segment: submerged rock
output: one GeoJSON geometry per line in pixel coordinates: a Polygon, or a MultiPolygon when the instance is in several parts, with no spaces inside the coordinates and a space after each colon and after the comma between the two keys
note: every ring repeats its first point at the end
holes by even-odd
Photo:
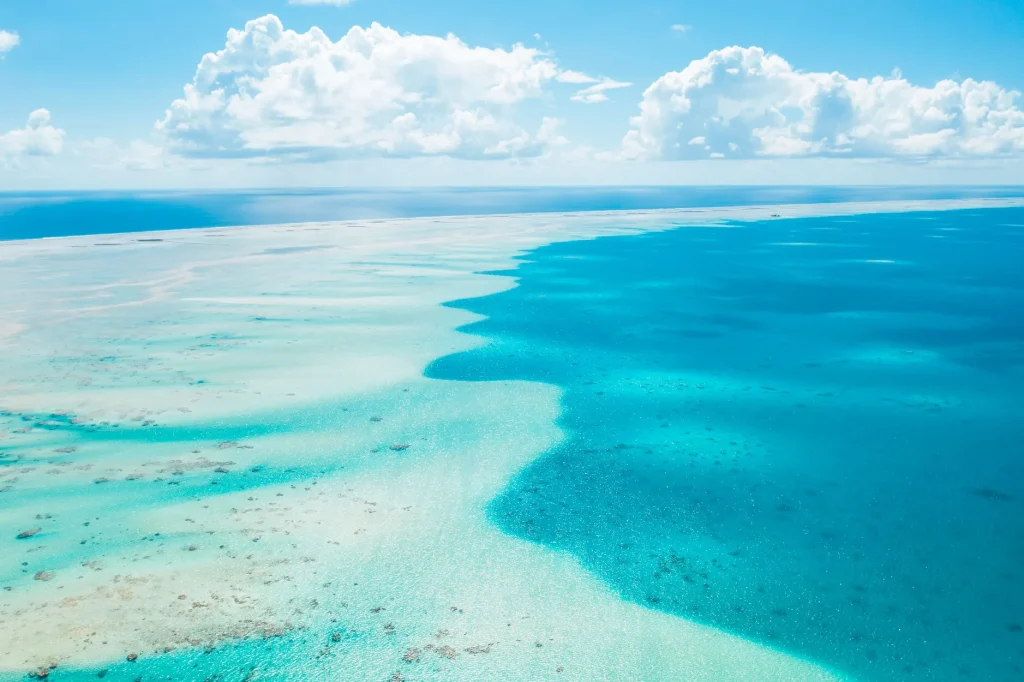
{"type": "Polygon", "coordinates": [[[40,527],[36,527],[31,529],[19,532],[16,536],[16,539],[28,539],[38,534],[43,531],[40,527]]]}
{"type": "Polygon", "coordinates": [[[1012,496],[1001,491],[986,487],[971,490],[971,493],[975,495],[986,499],[1004,502],[1012,501],[1013,500],[1012,496]]]}

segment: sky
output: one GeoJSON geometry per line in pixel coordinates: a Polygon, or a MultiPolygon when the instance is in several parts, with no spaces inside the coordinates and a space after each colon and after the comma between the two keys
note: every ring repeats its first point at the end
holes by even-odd
{"type": "Polygon", "coordinates": [[[1024,3],[1019,0],[922,0],[669,2],[665,0],[520,0],[509,4],[461,0],[0,0],[0,191],[46,189],[620,184],[1024,184],[1024,3]]]}

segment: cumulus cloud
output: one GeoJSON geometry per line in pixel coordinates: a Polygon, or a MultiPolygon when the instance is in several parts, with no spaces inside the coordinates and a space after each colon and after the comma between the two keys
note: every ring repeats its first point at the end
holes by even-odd
{"type": "Polygon", "coordinates": [[[26,126],[0,135],[0,160],[9,165],[17,163],[21,158],[31,156],[50,156],[60,153],[63,147],[65,132],[52,126],[50,119],[50,113],[45,109],[38,109],[30,114],[26,126]]]}
{"type": "Polygon", "coordinates": [[[157,124],[175,152],[192,157],[247,157],[292,158],[312,160],[364,156],[400,157],[442,155],[464,158],[502,158],[539,155],[562,141],[555,119],[521,120],[518,103],[543,96],[551,83],[562,82],[608,86],[584,74],[560,69],[546,53],[518,44],[510,49],[471,47],[454,36],[404,35],[375,23],[366,28],[354,27],[335,42],[317,27],[303,33],[285,29],[277,17],[270,15],[248,22],[243,30],[230,30],[225,47],[202,58],[194,78],[157,124]]]}
{"type": "Polygon", "coordinates": [[[4,30],[0,30],[0,59],[8,52],[12,50],[20,44],[20,38],[17,33],[4,30]]]}
{"type": "Polygon", "coordinates": [[[831,156],[846,157],[901,157],[908,158],[1005,156],[1024,152],[1024,113],[1018,104],[1019,94],[991,82],[942,80],[931,88],[913,85],[896,72],[888,77],[852,79],[842,74],[797,71],[782,58],[755,47],[728,47],[691,62],[683,71],[665,73],[644,92],[639,114],[631,119],[631,128],[623,140],[622,153],[625,157],[674,159],[831,156]]]}

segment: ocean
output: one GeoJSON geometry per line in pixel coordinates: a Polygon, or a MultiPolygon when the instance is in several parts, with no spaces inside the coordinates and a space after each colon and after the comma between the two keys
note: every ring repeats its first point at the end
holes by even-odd
{"type": "Polygon", "coordinates": [[[270,194],[7,196],[0,233],[0,255],[0,433],[0,593],[0,681],[39,676],[54,680],[413,680],[832,681],[1015,681],[1024,677],[1024,316],[1024,210],[1012,189],[610,189],[270,194]],[[657,208],[665,203],[706,211],[560,214],[574,209],[657,208]],[[365,222],[218,229],[235,223],[325,221],[348,216],[365,222]],[[845,201],[900,201],[849,207],[845,201]]]}

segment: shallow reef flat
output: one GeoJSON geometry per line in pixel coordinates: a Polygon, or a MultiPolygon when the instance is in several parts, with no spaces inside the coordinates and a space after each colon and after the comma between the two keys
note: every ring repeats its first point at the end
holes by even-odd
{"type": "Polygon", "coordinates": [[[456,330],[481,316],[443,303],[502,292],[516,284],[509,274],[525,251],[554,242],[771,218],[1016,205],[1012,199],[619,213],[373,221],[194,230],[11,242],[0,245],[0,365],[0,622],[0,678],[232,680],[280,679],[397,680],[843,680],[826,666],[635,601],[571,552],[518,538],[494,523],[488,508],[532,462],[562,442],[560,389],[534,380],[454,381],[425,378],[423,369],[438,358],[479,347],[485,340],[456,330]]]}

